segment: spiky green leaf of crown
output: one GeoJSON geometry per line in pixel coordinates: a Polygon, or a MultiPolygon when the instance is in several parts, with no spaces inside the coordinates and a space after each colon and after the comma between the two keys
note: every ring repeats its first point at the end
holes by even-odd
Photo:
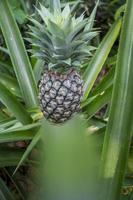
{"type": "Polygon", "coordinates": [[[84,18],[84,14],[78,17],[72,16],[71,9],[68,3],[63,10],[59,7],[50,11],[46,8],[40,4],[40,9],[37,10],[41,18],[41,23],[33,18],[30,19],[33,25],[29,26],[31,31],[29,33],[31,37],[27,39],[32,43],[32,50],[33,56],[37,57],[40,59],[44,60],[47,65],[49,69],[53,67],[59,67],[63,66],[72,67],[79,67],[88,57],[92,55],[91,53],[95,48],[90,45],[90,41],[97,35],[97,31],[93,27],[94,20],[97,7],[98,3],[97,3],[90,17],[91,18],[84,18]]]}

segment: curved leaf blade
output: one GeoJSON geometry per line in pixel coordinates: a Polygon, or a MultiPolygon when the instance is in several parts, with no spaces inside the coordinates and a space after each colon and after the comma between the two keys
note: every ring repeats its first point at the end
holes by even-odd
{"type": "Polygon", "coordinates": [[[0,147],[0,168],[6,167],[13,166],[17,165],[19,161],[23,154],[24,150],[22,150],[14,148],[9,147],[5,145],[3,146],[2,144],[0,147]]]}
{"type": "Polygon", "coordinates": [[[97,95],[101,93],[112,85],[113,85],[114,79],[115,69],[116,68],[112,67],[109,72],[105,75],[101,81],[94,89],[90,94],[89,97],[92,96],[93,96],[97,95]]]}
{"type": "Polygon", "coordinates": [[[44,61],[42,60],[38,60],[34,66],[34,74],[37,85],[40,79],[41,79],[41,75],[43,71],[44,67],[44,61]]]}
{"type": "Polygon", "coordinates": [[[91,90],[96,79],[104,64],[109,54],[111,49],[119,34],[119,33],[121,26],[121,19],[120,19],[116,21],[111,28],[101,43],[89,65],[86,70],[84,74],[84,96],[83,100],[86,100],[89,94],[90,90],[91,90]]]}
{"type": "Polygon", "coordinates": [[[125,174],[126,166],[130,145],[133,129],[133,89],[132,91],[133,85],[133,36],[132,32],[133,28],[133,15],[132,17],[133,9],[133,0],[127,0],[127,4],[121,36],[117,62],[115,79],[112,97],[112,101],[110,111],[109,120],[106,131],[103,149],[101,168],[101,176],[104,181],[103,188],[103,193],[104,197],[102,199],[113,200],[120,199],[121,187],[123,183],[123,179],[125,174]]]}
{"type": "Polygon", "coordinates": [[[19,168],[26,159],[36,145],[41,138],[42,133],[42,129],[38,131],[33,138],[31,142],[22,156],[13,174],[14,175],[19,168]]]}
{"type": "Polygon", "coordinates": [[[20,103],[10,91],[1,83],[0,84],[0,99],[5,106],[7,106],[7,107],[15,116],[20,122],[24,124],[28,124],[32,122],[32,119],[29,114],[20,103]]]}
{"type": "Polygon", "coordinates": [[[96,96],[97,97],[93,99],[95,100],[93,100],[86,106],[85,107],[85,111],[87,114],[89,118],[95,115],[97,111],[98,111],[104,106],[108,103],[109,103],[110,100],[112,95],[112,86],[111,86],[103,92],[103,94],[96,96]]]}
{"type": "Polygon", "coordinates": [[[14,18],[11,10],[8,4],[8,1],[6,0],[1,0],[0,3],[0,22],[2,31],[8,48],[10,55],[14,68],[19,84],[21,91],[23,97],[27,106],[30,107],[36,107],[38,103],[37,96],[37,90],[35,81],[31,65],[28,58],[24,45],[20,32],[14,18]]]}
{"type": "Polygon", "coordinates": [[[21,94],[20,89],[16,80],[17,79],[10,77],[12,76],[7,75],[4,73],[0,72],[0,82],[11,92],[16,96],[21,98],[21,94]]]}
{"type": "Polygon", "coordinates": [[[41,126],[40,123],[33,123],[35,124],[24,125],[20,127],[16,128],[7,128],[7,129],[0,132],[0,143],[3,143],[16,141],[25,140],[29,140],[33,139],[33,138],[40,127],[41,126]]]}
{"type": "Polygon", "coordinates": [[[2,179],[0,177],[0,199],[3,200],[15,200],[15,198],[9,190],[8,188],[2,179]]]}

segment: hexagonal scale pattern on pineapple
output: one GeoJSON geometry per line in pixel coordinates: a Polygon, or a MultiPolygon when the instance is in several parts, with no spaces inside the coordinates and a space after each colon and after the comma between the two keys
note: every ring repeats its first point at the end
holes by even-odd
{"type": "Polygon", "coordinates": [[[83,82],[80,76],[76,70],[71,70],[66,74],[65,75],[51,71],[44,72],[41,79],[39,86],[39,98],[42,111],[45,117],[52,122],[57,123],[61,123],[66,121],[71,118],[71,116],[75,113],[79,112],[80,108],[80,104],[83,94],[83,82]]]}

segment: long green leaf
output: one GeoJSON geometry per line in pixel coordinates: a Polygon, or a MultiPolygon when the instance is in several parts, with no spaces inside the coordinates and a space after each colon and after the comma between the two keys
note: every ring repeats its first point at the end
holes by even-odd
{"type": "Polygon", "coordinates": [[[14,147],[14,149],[10,147],[6,146],[2,147],[4,146],[0,147],[0,168],[6,167],[13,166],[17,165],[19,161],[23,154],[24,150],[15,149],[14,147]]]}
{"type": "Polygon", "coordinates": [[[84,76],[84,96],[83,100],[86,100],[91,89],[92,88],[95,81],[105,62],[110,52],[113,45],[117,38],[118,37],[121,26],[121,19],[120,19],[116,21],[111,28],[101,43],[93,58],[89,64],[89,65],[86,70],[84,76]]]}
{"type": "Polygon", "coordinates": [[[9,128],[0,132],[0,143],[8,142],[12,142],[22,140],[29,140],[33,139],[33,138],[38,130],[40,126],[40,123],[33,123],[35,124],[26,125],[20,126],[22,127],[13,128],[9,128]]]}
{"type": "Polygon", "coordinates": [[[20,2],[24,11],[28,16],[28,13],[29,15],[27,6],[24,0],[20,0],[20,2]]]}
{"type": "Polygon", "coordinates": [[[11,10],[8,4],[8,0],[1,0],[0,3],[0,22],[2,31],[8,48],[10,55],[14,68],[19,84],[21,91],[23,97],[27,106],[30,107],[36,107],[38,102],[37,99],[37,90],[35,80],[33,74],[32,68],[27,55],[22,38],[20,34],[20,32],[17,25],[15,21],[11,10]]]}
{"type": "Polygon", "coordinates": [[[43,71],[44,65],[44,61],[40,60],[38,60],[35,65],[34,68],[34,74],[36,81],[37,85],[39,81],[40,80],[42,71],[43,71]]]}
{"type": "Polygon", "coordinates": [[[85,29],[86,30],[91,30],[93,27],[96,14],[98,5],[99,5],[99,0],[97,0],[97,2],[89,18],[89,22],[85,29]]]}
{"type": "Polygon", "coordinates": [[[4,168],[3,170],[4,172],[7,176],[10,181],[14,187],[14,188],[18,194],[21,200],[25,200],[25,194],[24,194],[22,190],[21,192],[21,187],[20,187],[18,182],[16,180],[14,176],[13,178],[11,171],[12,173],[12,170],[8,170],[9,168],[8,169],[4,168]]]}
{"type": "Polygon", "coordinates": [[[8,50],[5,48],[0,46],[0,51],[5,52],[3,53],[9,54],[8,50]]]}
{"type": "Polygon", "coordinates": [[[12,193],[11,195],[11,193],[6,185],[2,179],[0,177],[0,199],[3,200],[15,200],[15,196],[14,198],[12,193]]]}
{"type": "Polygon", "coordinates": [[[0,71],[0,81],[9,91],[10,89],[10,93],[11,91],[15,96],[20,97],[21,97],[21,93],[17,82],[16,79],[11,77],[11,76],[4,74],[6,73],[1,73],[0,71]]]}
{"type": "Polygon", "coordinates": [[[0,113],[0,122],[6,119],[7,117],[1,110],[0,113]]]}
{"type": "Polygon", "coordinates": [[[109,87],[108,89],[104,91],[101,95],[99,95],[93,100],[85,107],[85,111],[89,117],[89,118],[96,114],[97,110],[98,111],[110,101],[112,93],[112,87],[109,87]]]}
{"type": "Polygon", "coordinates": [[[24,124],[28,124],[32,122],[32,119],[29,114],[19,102],[15,97],[4,85],[0,83],[0,99],[5,106],[7,106],[7,107],[15,116],[20,122],[24,124]]]}
{"type": "Polygon", "coordinates": [[[112,69],[106,74],[108,75],[105,75],[101,82],[98,84],[90,94],[90,96],[94,96],[101,93],[105,90],[112,85],[113,85],[115,70],[115,69],[113,66],[112,69]]]}
{"type": "Polygon", "coordinates": [[[4,120],[0,121],[0,131],[4,131],[3,130],[8,128],[14,125],[18,122],[15,118],[14,120],[14,117],[9,117],[11,118],[2,119],[4,120]]]}
{"type": "Polygon", "coordinates": [[[50,0],[50,8],[53,13],[55,9],[60,11],[61,9],[61,7],[60,0],[50,0]]]}
{"type": "Polygon", "coordinates": [[[7,133],[4,133],[0,134],[0,143],[14,142],[16,141],[25,140],[29,140],[33,139],[33,138],[35,134],[36,133],[29,131],[31,130],[26,130],[28,131],[11,131],[7,133]]]}
{"type": "Polygon", "coordinates": [[[12,66],[9,66],[12,64],[8,64],[0,60],[0,72],[6,73],[8,75],[14,75],[14,72],[12,66]]]}
{"type": "Polygon", "coordinates": [[[133,89],[132,91],[133,85],[133,32],[132,34],[133,26],[133,15],[132,17],[133,9],[133,0],[127,0],[127,4],[126,9],[122,31],[119,50],[116,71],[115,82],[113,92],[111,107],[110,111],[109,120],[106,131],[103,152],[101,170],[101,174],[104,182],[102,191],[104,195],[102,199],[111,200],[119,200],[120,196],[121,188],[126,167],[127,159],[129,151],[130,144],[133,131],[133,89]]]}
{"type": "Polygon", "coordinates": [[[22,164],[26,159],[36,145],[41,138],[42,132],[43,134],[42,130],[41,128],[33,138],[31,142],[24,153],[19,162],[13,174],[17,173],[16,172],[22,164]]]}

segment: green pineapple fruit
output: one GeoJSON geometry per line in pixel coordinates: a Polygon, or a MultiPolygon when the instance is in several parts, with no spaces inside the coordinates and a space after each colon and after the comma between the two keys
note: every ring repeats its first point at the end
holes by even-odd
{"type": "Polygon", "coordinates": [[[60,1],[54,0],[58,2],[58,6],[50,10],[41,5],[40,4],[40,9],[36,9],[41,18],[41,22],[31,18],[31,22],[34,24],[30,28],[31,32],[29,33],[31,37],[29,40],[33,46],[32,50],[33,56],[37,57],[45,61],[45,69],[40,81],[39,86],[39,97],[41,108],[43,113],[46,118],[53,122],[58,123],[64,122],[69,119],[72,115],[80,110],[80,104],[83,94],[83,81],[79,73],[80,68],[85,61],[91,54],[91,53],[95,48],[90,45],[90,40],[97,35],[97,31],[93,30],[92,26],[96,9],[96,6],[93,11],[92,15],[89,19],[85,19],[83,14],[79,17],[72,16],[71,10],[69,4],[66,5],[64,9],[61,8],[60,1]]]}

